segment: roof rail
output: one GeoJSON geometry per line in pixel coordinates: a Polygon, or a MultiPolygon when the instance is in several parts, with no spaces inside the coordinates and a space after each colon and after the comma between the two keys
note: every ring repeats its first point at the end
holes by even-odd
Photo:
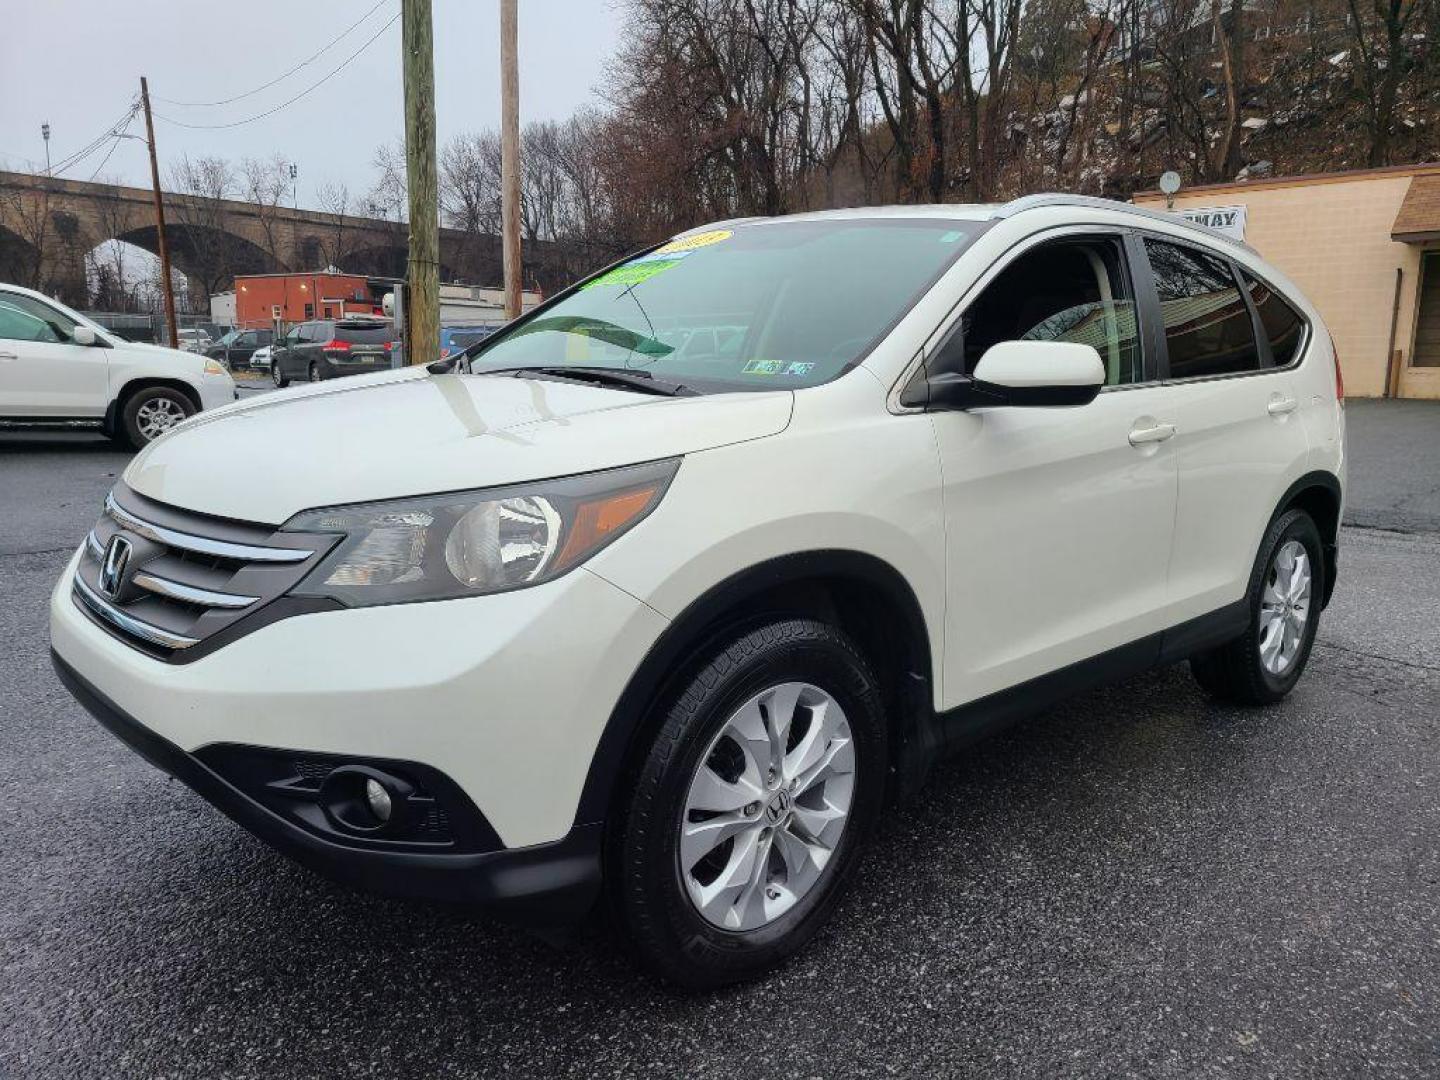
{"type": "Polygon", "coordinates": [[[1017,198],[997,207],[992,217],[1002,219],[1033,209],[1056,206],[1071,206],[1118,211],[1176,225],[1196,231],[1209,238],[1220,240],[1256,254],[1254,247],[1208,226],[1202,225],[1176,214],[1157,211],[1126,202],[1084,195],[1059,193],[1042,193],[1017,198]]]}

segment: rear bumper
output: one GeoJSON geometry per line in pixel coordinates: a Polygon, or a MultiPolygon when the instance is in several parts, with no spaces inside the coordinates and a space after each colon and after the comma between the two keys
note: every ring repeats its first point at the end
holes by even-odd
{"type": "Polygon", "coordinates": [[[559,926],[579,920],[592,908],[599,894],[601,875],[601,825],[578,825],[558,841],[525,847],[466,854],[447,854],[362,850],[328,840],[291,823],[230,783],[195,754],[184,751],[127,714],[52,650],[52,662],[62,683],[103,726],[156,767],[189,786],[234,821],[292,859],[333,880],[382,894],[485,906],[501,918],[533,927],[559,926]]]}
{"type": "Polygon", "coordinates": [[[335,361],[329,357],[324,357],[320,362],[326,378],[335,378],[391,370],[391,362],[388,355],[378,358],[372,362],[335,361]]]}

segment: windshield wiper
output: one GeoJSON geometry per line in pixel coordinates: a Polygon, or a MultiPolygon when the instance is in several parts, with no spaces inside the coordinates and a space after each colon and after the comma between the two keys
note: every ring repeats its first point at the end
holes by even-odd
{"type": "Polygon", "coordinates": [[[537,365],[490,370],[480,370],[474,374],[509,374],[520,378],[529,373],[536,373],[547,377],[596,385],[611,386],[662,396],[693,396],[699,392],[688,386],[664,379],[657,380],[651,372],[600,366],[578,366],[564,365],[542,366],[537,365]]]}

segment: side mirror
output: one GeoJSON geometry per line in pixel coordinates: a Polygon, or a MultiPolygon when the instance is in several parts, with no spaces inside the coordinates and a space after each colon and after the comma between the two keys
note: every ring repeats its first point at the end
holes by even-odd
{"type": "Polygon", "coordinates": [[[94,346],[97,342],[97,336],[90,326],[83,324],[76,324],[71,331],[71,339],[74,344],[81,346],[94,346]]]}
{"type": "Polygon", "coordinates": [[[984,407],[1059,407],[1085,405],[1097,396],[1105,380],[1105,368],[1097,351],[1091,346],[1071,342],[1007,341],[991,346],[980,359],[972,377],[951,373],[930,377],[925,386],[925,406],[934,409],[965,410],[984,407]]]}

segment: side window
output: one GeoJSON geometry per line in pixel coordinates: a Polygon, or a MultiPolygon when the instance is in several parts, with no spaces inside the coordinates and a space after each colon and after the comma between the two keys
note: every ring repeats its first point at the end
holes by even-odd
{"type": "Polygon", "coordinates": [[[256,335],[252,332],[248,332],[240,335],[235,344],[241,348],[254,347],[256,343],[256,335]]]}
{"type": "Polygon", "coordinates": [[[1144,245],[1154,274],[1168,350],[1170,379],[1180,379],[1255,371],[1261,367],[1250,314],[1227,263],[1190,248],[1147,238],[1144,245]]]}
{"type": "Polygon", "coordinates": [[[1303,319],[1278,292],[1264,283],[1253,278],[1242,270],[1242,277],[1259,317],[1263,333],[1268,341],[1274,365],[1284,367],[1298,359],[1298,351],[1305,324],[1303,319]]]}
{"type": "Polygon", "coordinates": [[[69,332],[73,327],[73,322],[53,309],[28,297],[8,293],[0,295],[0,338],[36,342],[62,343],[69,340],[69,332]]]}
{"type": "MultiPolygon", "coordinates": [[[[959,325],[965,374],[972,373],[986,350],[996,343],[1018,340],[1062,341],[1092,345],[1099,353],[1106,370],[1106,386],[1141,382],[1144,377],[1137,331],[1136,310],[1119,239],[1056,240],[1026,252],[1010,263],[966,310],[959,325]]],[[[953,342],[947,342],[942,354],[955,355],[953,342]]]]}
{"type": "Polygon", "coordinates": [[[290,347],[294,347],[300,343],[302,339],[302,332],[304,328],[303,324],[293,327],[287,334],[285,340],[285,344],[290,347]]]}

